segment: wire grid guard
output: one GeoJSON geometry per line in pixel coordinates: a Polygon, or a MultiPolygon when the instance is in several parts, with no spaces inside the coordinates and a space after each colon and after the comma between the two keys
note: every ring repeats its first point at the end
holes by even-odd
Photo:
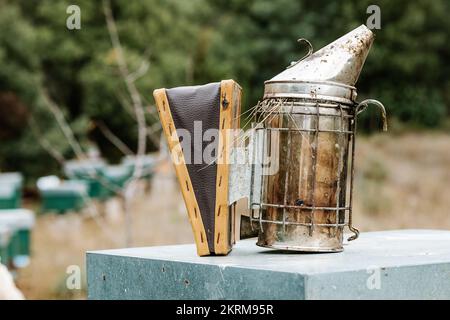
{"type": "Polygon", "coordinates": [[[347,226],[355,234],[347,240],[355,240],[360,232],[352,226],[352,212],[356,118],[357,111],[356,105],[348,105],[324,100],[318,101],[295,98],[269,98],[259,103],[256,111],[258,124],[254,130],[263,132],[262,155],[270,157],[273,142],[282,144],[279,148],[280,154],[277,160],[291,164],[276,173],[276,184],[269,189],[269,181],[274,175],[267,174],[267,168],[263,164],[259,197],[251,196],[251,221],[259,221],[259,245],[272,247],[271,243],[267,243],[267,238],[274,238],[271,242],[283,243],[286,238],[285,249],[293,249],[305,246],[324,247],[326,251],[340,251],[342,247],[342,230],[347,226]],[[331,155],[328,153],[320,154],[320,147],[328,147],[324,143],[336,143],[338,163],[331,165],[336,172],[326,178],[334,191],[332,195],[325,194],[333,205],[324,205],[316,201],[321,191],[317,186],[318,157],[331,155]],[[307,157],[306,171],[308,176],[306,189],[307,199],[296,199],[300,182],[292,179],[302,179],[300,170],[289,160],[307,157]],[[292,228],[307,227],[311,238],[317,229],[325,230],[329,238],[337,238],[331,243],[320,241],[305,242],[303,237],[296,237],[292,228]],[[299,140],[294,135],[300,135],[302,140],[310,143],[310,154],[298,145],[299,140]],[[273,196],[275,186],[279,189],[278,193],[283,193],[282,197],[273,196]],[[319,141],[324,133],[328,137],[324,141],[319,141]],[[277,198],[279,201],[266,201],[271,198],[277,198]],[[267,234],[272,225],[277,227],[267,234]],[[294,191],[288,188],[294,183],[294,191]],[[261,234],[265,238],[261,242],[261,234]],[[296,244],[293,248],[288,244],[296,244]],[[316,217],[319,211],[321,217],[316,217]],[[288,136],[281,138],[283,134],[288,136]]]}

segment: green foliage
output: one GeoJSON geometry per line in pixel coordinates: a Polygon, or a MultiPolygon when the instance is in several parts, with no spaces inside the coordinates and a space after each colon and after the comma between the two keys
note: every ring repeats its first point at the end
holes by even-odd
{"type": "MultiPolygon", "coordinates": [[[[138,70],[143,60],[148,58],[150,65],[149,71],[135,82],[150,109],[153,102],[151,94],[154,88],[198,84],[232,78],[244,87],[244,109],[255,104],[262,97],[263,83],[284,69],[289,63],[302,57],[306,50],[295,41],[302,36],[310,40],[316,50],[367,20],[366,7],[374,2],[370,0],[356,1],[226,0],[151,0],[139,1],[111,0],[120,38],[131,73],[138,70]]],[[[64,113],[84,147],[95,142],[107,158],[117,160],[120,156],[118,150],[107,140],[96,126],[99,121],[103,122],[132,149],[136,149],[137,130],[128,93],[117,67],[117,54],[112,47],[106,25],[101,1],[81,0],[36,0],[0,0],[0,94],[16,95],[18,104],[27,107],[24,116],[35,121],[42,137],[67,158],[74,156],[42,97],[42,89],[46,90],[54,101],[63,108],[64,113]],[[81,9],[81,30],[67,30],[66,25],[66,7],[76,3],[81,9]]],[[[360,99],[373,96],[385,103],[390,117],[409,125],[431,127],[440,127],[448,116],[450,103],[449,29],[449,2],[445,0],[390,1],[379,0],[375,3],[381,7],[381,30],[376,30],[376,39],[358,84],[360,99]]],[[[14,130],[13,134],[0,135],[0,170],[20,170],[30,177],[57,171],[58,165],[37,142],[35,136],[29,126],[23,124],[21,130],[14,130]]],[[[377,113],[368,111],[361,119],[359,127],[377,129],[373,124],[378,117],[377,113]]],[[[9,117],[8,112],[0,104],[0,117],[9,117]]],[[[149,124],[157,120],[152,117],[147,117],[149,124]]]]}
{"type": "MultiPolygon", "coordinates": [[[[262,96],[263,82],[282,71],[290,62],[303,56],[305,50],[299,47],[295,40],[301,37],[310,39],[316,50],[366,21],[367,17],[366,8],[374,2],[369,0],[359,1],[274,1],[266,0],[254,1],[242,0],[228,1],[222,0],[219,5],[221,14],[215,23],[215,28],[220,31],[212,41],[206,67],[201,74],[216,77],[234,77],[244,86],[247,105],[252,105],[262,96]]],[[[448,59],[450,54],[449,38],[450,32],[450,20],[446,17],[449,10],[449,1],[389,1],[381,0],[374,3],[381,7],[381,30],[374,30],[376,38],[358,84],[358,90],[362,99],[366,97],[374,97],[384,102],[390,115],[412,124],[430,127],[440,126],[450,110],[450,84],[448,59]]],[[[360,128],[370,127],[378,115],[372,111],[362,117],[360,128]]]]}

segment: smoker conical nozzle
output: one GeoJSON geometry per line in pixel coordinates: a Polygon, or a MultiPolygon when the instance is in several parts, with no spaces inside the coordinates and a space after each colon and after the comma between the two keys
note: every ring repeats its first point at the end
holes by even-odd
{"type": "Polygon", "coordinates": [[[366,26],[362,25],[300,61],[271,79],[267,82],[278,81],[329,81],[351,86],[355,85],[358,79],[374,38],[373,34],[366,26]]]}

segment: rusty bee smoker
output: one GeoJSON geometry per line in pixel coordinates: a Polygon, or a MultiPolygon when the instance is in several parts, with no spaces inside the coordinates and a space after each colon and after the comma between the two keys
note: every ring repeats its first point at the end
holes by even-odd
{"type": "Polygon", "coordinates": [[[276,148],[277,173],[267,174],[262,169],[260,197],[251,203],[252,214],[251,218],[259,222],[260,230],[257,244],[261,246],[286,250],[320,252],[338,252],[343,250],[343,238],[344,228],[348,227],[353,233],[349,240],[357,239],[359,231],[352,226],[352,191],[353,187],[355,139],[357,116],[369,103],[380,107],[385,122],[385,109],[381,103],[372,99],[357,103],[356,83],[374,38],[373,33],[363,25],[314,53],[311,44],[306,40],[300,39],[308,44],[310,49],[307,55],[270,80],[266,81],[263,100],[257,106],[257,119],[261,119],[255,129],[262,131],[263,138],[262,149],[266,150],[276,148]]]}

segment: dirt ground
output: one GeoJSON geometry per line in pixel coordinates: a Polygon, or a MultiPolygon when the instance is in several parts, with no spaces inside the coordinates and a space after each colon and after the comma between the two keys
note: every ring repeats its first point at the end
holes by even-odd
{"type": "MultiPolygon", "coordinates": [[[[398,135],[379,134],[368,137],[359,137],[357,142],[355,187],[354,194],[354,224],[363,231],[408,228],[423,228],[450,229],[450,134],[436,133],[419,133],[398,135]]],[[[105,213],[94,218],[88,213],[72,213],[60,216],[51,214],[39,216],[32,237],[32,254],[31,265],[17,273],[17,283],[27,299],[82,299],[86,297],[86,283],[82,284],[82,290],[68,290],[66,286],[67,268],[72,265],[80,266],[85,280],[85,252],[89,250],[124,247],[126,243],[124,220],[119,201],[114,198],[102,206],[98,205],[99,211],[105,213]]],[[[181,195],[170,165],[166,165],[160,169],[154,178],[149,192],[142,192],[133,203],[132,212],[132,246],[149,246],[192,242],[191,232],[181,195]]]]}

